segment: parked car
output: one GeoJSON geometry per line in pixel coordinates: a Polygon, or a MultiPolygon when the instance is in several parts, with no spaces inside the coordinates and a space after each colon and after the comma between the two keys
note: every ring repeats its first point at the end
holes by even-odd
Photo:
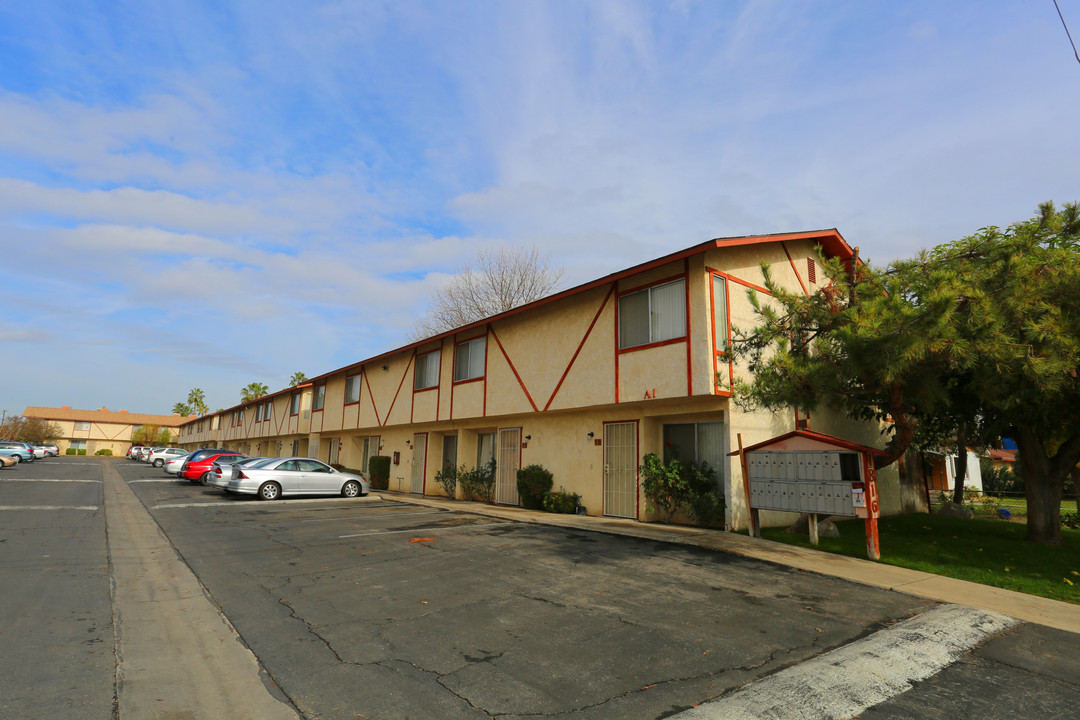
{"type": "Polygon", "coordinates": [[[138,461],[143,462],[148,462],[149,457],[152,453],[165,448],[163,447],[144,447],[139,450],[137,458],[138,461]]]}
{"type": "Polygon", "coordinates": [[[34,448],[29,444],[17,441],[0,441],[0,449],[9,449],[15,451],[21,462],[33,461],[35,458],[34,448]]]}
{"type": "Polygon", "coordinates": [[[147,461],[154,467],[163,467],[168,460],[179,456],[186,455],[190,452],[184,448],[169,447],[156,449],[148,456],[147,461]]]}
{"type": "Polygon", "coordinates": [[[189,452],[186,454],[168,459],[165,463],[163,468],[165,473],[175,475],[178,477],[182,476],[183,464],[195,453],[189,452]]]}
{"type": "Polygon", "coordinates": [[[37,445],[29,445],[34,454],[35,459],[43,459],[47,456],[47,452],[43,446],[37,445]]]}
{"type": "Polygon", "coordinates": [[[20,459],[15,450],[7,449],[0,449],[0,464],[5,468],[14,466],[20,463],[20,459]]]}
{"type": "Polygon", "coordinates": [[[199,482],[205,483],[209,478],[209,472],[213,462],[224,456],[234,456],[240,458],[245,458],[249,456],[235,451],[216,451],[202,456],[195,459],[189,459],[184,463],[182,474],[190,481],[194,483],[199,482]]]}
{"type": "Polygon", "coordinates": [[[45,456],[58,457],[59,455],[59,449],[57,445],[53,443],[47,443],[40,446],[45,451],[45,456]]]}
{"type": "Polygon", "coordinates": [[[338,471],[325,463],[311,458],[291,457],[273,459],[238,469],[236,476],[228,484],[228,491],[245,494],[255,494],[262,500],[274,500],[284,495],[324,495],[339,494],[345,497],[366,496],[370,490],[369,482],[361,475],[338,471]]]}
{"type": "Polygon", "coordinates": [[[237,474],[240,468],[247,467],[272,459],[267,457],[256,457],[240,458],[228,456],[222,456],[212,464],[209,477],[206,484],[222,489],[229,493],[228,484],[237,474]]]}
{"type": "Polygon", "coordinates": [[[132,445],[128,450],[126,454],[127,459],[132,460],[138,460],[140,451],[144,449],[144,446],[132,445]]]}

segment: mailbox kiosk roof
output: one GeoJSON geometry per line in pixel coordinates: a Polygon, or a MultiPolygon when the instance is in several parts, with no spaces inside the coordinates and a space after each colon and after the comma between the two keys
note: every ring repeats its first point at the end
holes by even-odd
{"type": "MultiPolygon", "coordinates": [[[[807,430],[795,430],[790,432],[744,448],[742,452],[748,452],[770,448],[778,450],[806,450],[810,451],[836,448],[870,454],[879,455],[886,455],[884,451],[840,438],[807,430]]],[[[739,450],[728,453],[729,456],[739,455],[739,450]]]]}

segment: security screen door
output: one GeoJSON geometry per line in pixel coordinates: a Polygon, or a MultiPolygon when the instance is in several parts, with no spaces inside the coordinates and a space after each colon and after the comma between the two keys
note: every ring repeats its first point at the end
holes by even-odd
{"type": "Polygon", "coordinates": [[[604,515],[636,519],[637,509],[637,424],[633,422],[605,424],[604,436],[604,515]]]}
{"type": "Polygon", "coordinates": [[[520,428],[499,429],[499,437],[496,484],[496,500],[497,504],[519,505],[519,498],[517,488],[517,471],[520,466],[520,428]]]}
{"type": "Polygon", "coordinates": [[[422,494],[424,491],[424,474],[426,462],[427,433],[419,433],[413,435],[412,450],[411,493],[422,494]]]}

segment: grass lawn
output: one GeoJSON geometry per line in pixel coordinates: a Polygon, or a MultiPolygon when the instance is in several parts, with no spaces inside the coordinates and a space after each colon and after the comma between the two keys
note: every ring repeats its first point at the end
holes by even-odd
{"type": "MultiPolygon", "coordinates": [[[[1024,541],[1025,524],[977,517],[969,520],[945,518],[924,514],[912,514],[879,519],[881,562],[1064,601],[1080,604],[1080,530],[1062,528],[1063,543],[1059,546],[1046,546],[1024,541]]],[[[820,538],[819,550],[866,559],[864,521],[860,519],[836,520],[841,538],[820,538]]],[[[810,547],[808,536],[785,533],[784,528],[764,528],[761,536],[771,540],[810,547]]]]}

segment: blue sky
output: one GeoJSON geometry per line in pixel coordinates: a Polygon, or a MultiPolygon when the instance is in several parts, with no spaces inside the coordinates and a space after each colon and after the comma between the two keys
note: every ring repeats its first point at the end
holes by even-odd
{"type": "MultiPolygon", "coordinates": [[[[835,227],[872,262],[884,262],[976,231],[1030,217],[1041,200],[1080,201],[1080,70],[1051,1],[869,3],[864,1],[552,2],[198,2],[0,2],[0,231],[6,278],[0,287],[0,408],[19,413],[29,404],[165,412],[199,386],[213,409],[237,404],[242,386],[257,380],[278,391],[297,369],[313,376],[401,345],[434,289],[482,247],[537,245],[566,269],[565,284],[575,284],[714,237],[835,227]]],[[[1075,36],[1080,29],[1080,0],[1059,0],[1075,36]]]]}

